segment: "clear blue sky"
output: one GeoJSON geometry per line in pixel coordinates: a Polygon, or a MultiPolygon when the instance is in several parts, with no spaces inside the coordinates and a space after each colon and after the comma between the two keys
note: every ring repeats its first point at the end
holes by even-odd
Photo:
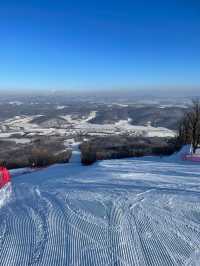
{"type": "Polygon", "coordinates": [[[196,0],[142,0],[138,1],[130,0],[72,0],[22,0],[0,0],[0,88],[67,89],[101,89],[125,87],[129,88],[137,86],[200,85],[200,2],[196,0]]]}

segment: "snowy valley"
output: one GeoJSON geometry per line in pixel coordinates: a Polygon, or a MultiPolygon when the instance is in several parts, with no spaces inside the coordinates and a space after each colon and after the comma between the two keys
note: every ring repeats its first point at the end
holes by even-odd
{"type": "Polygon", "coordinates": [[[30,165],[29,161],[30,153],[34,147],[40,145],[41,148],[47,150],[47,153],[55,156],[59,155],[59,158],[55,158],[53,162],[65,162],[69,161],[71,150],[71,145],[74,142],[83,142],[92,139],[105,137],[106,142],[108,138],[117,137],[122,139],[127,137],[156,138],[171,138],[177,135],[177,124],[184,111],[188,107],[188,103],[173,103],[172,101],[150,102],[144,103],[137,100],[129,102],[125,101],[109,101],[79,98],[78,100],[70,97],[62,96],[57,97],[51,96],[25,96],[4,98],[0,102],[0,110],[1,114],[0,119],[0,159],[8,161],[9,168],[23,167],[30,165]]]}

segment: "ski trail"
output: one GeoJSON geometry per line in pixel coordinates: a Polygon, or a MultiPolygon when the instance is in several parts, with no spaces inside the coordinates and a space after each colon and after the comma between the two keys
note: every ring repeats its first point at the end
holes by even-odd
{"type": "Polygon", "coordinates": [[[0,189],[0,209],[5,205],[11,200],[12,192],[12,187],[11,183],[6,184],[3,188],[0,189]]]}
{"type": "Polygon", "coordinates": [[[36,192],[37,198],[35,202],[36,204],[33,206],[27,206],[27,210],[34,224],[35,228],[35,242],[33,247],[31,251],[30,262],[29,260],[29,265],[37,264],[40,261],[44,251],[47,240],[48,234],[47,220],[48,212],[48,204],[47,204],[45,199],[43,198],[38,190],[36,190],[36,192]]]}
{"type": "Polygon", "coordinates": [[[145,160],[126,159],[113,161],[99,162],[90,167],[82,167],[79,160],[72,160],[71,164],[54,166],[39,172],[34,172],[14,178],[11,187],[1,191],[0,205],[0,265],[23,266],[79,266],[103,266],[107,265],[120,266],[198,266],[200,248],[200,187],[199,183],[200,167],[196,164],[187,166],[174,163],[145,160]]]}
{"type": "Polygon", "coordinates": [[[26,206],[21,205],[19,209],[16,203],[15,207],[12,208],[12,212],[8,213],[7,216],[6,223],[7,221],[7,227],[6,234],[2,249],[0,265],[21,265],[22,261],[24,265],[28,265],[29,259],[29,255],[31,252],[31,247],[34,241],[32,231],[33,233],[33,225],[30,219],[26,210],[26,206]]]}

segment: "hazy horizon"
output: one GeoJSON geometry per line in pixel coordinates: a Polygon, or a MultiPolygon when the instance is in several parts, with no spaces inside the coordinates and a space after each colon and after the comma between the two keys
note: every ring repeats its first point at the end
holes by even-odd
{"type": "Polygon", "coordinates": [[[2,96],[34,96],[34,95],[39,96],[63,96],[61,95],[70,96],[76,96],[85,97],[89,96],[94,97],[122,97],[126,98],[127,97],[137,97],[147,99],[152,97],[157,98],[176,98],[180,97],[181,98],[187,97],[191,98],[200,97],[200,87],[179,87],[152,87],[136,87],[131,89],[123,88],[111,89],[93,90],[89,89],[79,90],[62,90],[48,89],[44,90],[38,89],[16,89],[4,90],[0,88],[2,96]],[[173,90],[173,95],[172,93],[173,90]]]}

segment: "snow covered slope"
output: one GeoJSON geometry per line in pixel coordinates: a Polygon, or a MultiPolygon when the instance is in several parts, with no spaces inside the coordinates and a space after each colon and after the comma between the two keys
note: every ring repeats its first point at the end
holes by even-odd
{"type": "Polygon", "coordinates": [[[181,162],[175,157],[165,159],[150,157],[139,159],[130,159],[103,161],[97,163],[89,167],[81,166],[76,158],[77,150],[71,164],[53,166],[48,169],[19,176],[20,172],[13,179],[11,197],[0,207],[0,265],[19,266],[28,265],[49,266],[82,265],[86,266],[125,265],[153,265],[157,266],[186,265],[199,265],[200,255],[200,165],[181,162]]]}

